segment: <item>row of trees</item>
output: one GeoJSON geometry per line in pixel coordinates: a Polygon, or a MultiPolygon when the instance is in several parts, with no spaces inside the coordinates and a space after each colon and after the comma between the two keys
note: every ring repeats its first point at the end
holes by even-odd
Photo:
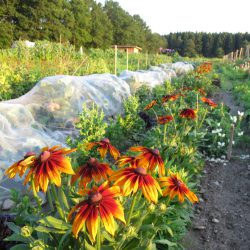
{"type": "Polygon", "coordinates": [[[112,44],[127,44],[140,46],[144,49],[150,51],[156,51],[160,47],[165,45],[165,38],[156,33],[152,33],[146,23],[137,15],[132,16],[120,7],[119,3],[112,1],[107,1],[104,6],[95,2],[94,0],[4,0],[0,0],[0,48],[7,48],[16,40],[28,40],[32,41],[39,40],[46,40],[59,42],[61,38],[62,42],[68,41],[73,44],[78,48],[81,46],[88,47],[108,48],[112,44]]]}
{"type": "Polygon", "coordinates": [[[202,33],[184,32],[179,33],[171,33],[165,36],[169,48],[174,49],[182,56],[187,56],[191,57],[199,55],[202,55],[206,57],[220,57],[231,52],[246,46],[250,41],[250,33],[238,33],[234,34],[230,33],[202,33]]]}

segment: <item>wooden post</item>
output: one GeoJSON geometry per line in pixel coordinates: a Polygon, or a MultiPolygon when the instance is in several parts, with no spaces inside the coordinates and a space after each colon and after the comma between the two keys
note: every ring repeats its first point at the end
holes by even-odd
{"type": "Polygon", "coordinates": [[[145,59],[146,63],[145,61],[146,66],[146,70],[148,66],[148,52],[146,52],[146,61],[145,59]]]}
{"type": "Polygon", "coordinates": [[[138,58],[137,70],[141,69],[140,68],[140,59],[138,58]]]}
{"type": "Polygon", "coordinates": [[[128,70],[129,65],[128,62],[129,58],[128,60],[128,47],[126,50],[126,69],[128,70]]]}
{"type": "Polygon", "coordinates": [[[115,45],[115,56],[114,61],[115,59],[114,66],[114,74],[117,75],[117,45],[115,45]]]}
{"type": "Polygon", "coordinates": [[[227,158],[229,161],[231,158],[232,152],[232,148],[234,135],[234,131],[235,127],[233,123],[231,126],[230,133],[230,138],[228,147],[227,158]]]}
{"type": "Polygon", "coordinates": [[[242,59],[243,52],[243,48],[240,48],[239,55],[239,59],[242,59]]]}

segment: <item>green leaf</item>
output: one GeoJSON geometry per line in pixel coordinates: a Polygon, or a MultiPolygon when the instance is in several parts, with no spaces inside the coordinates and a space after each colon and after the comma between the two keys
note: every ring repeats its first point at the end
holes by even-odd
{"type": "Polygon", "coordinates": [[[64,207],[66,211],[69,211],[69,206],[67,198],[62,188],[62,187],[58,189],[58,197],[60,202],[64,207]]]}
{"type": "Polygon", "coordinates": [[[51,216],[48,216],[43,219],[40,219],[39,222],[44,225],[51,228],[54,228],[62,230],[67,230],[71,228],[71,225],[61,220],[51,216]]]}
{"type": "Polygon", "coordinates": [[[8,227],[10,229],[15,233],[18,234],[20,234],[21,228],[18,226],[14,224],[16,223],[10,222],[5,222],[5,223],[8,227]]]}
{"type": "Polygon", "coordinates": [[[46,233],[50,233],[65,234],[66,232],[66,230],[61,230],[49,227],[41,226],[42,225],[38,226],[35,228],[36,231],[46,233]]]}
{"type": "Polygon", "coordinates": [[[87,250],[96,250],[96,248],[91,245],[85,240],[84,241],[84,245],[86,249],[87,250]]]}
{"type": "Polygon", "coordinates": [[[25,243],[29,243],[30,241],[28,238],[23,236],[19,234],[13,233],[15,234],[13,234],[3,240],[6,241],[16,241],[25,243]]]}
{"type": "Polygon", "coordinates": [[[27,244],[20,244],[16,245],[10,248],[10,250],[20,250],[29,249],[29,245],[27,244]]]}
{"type": "Polygon", "coordinates": [[[166,239],[162,239],[164,240],[156,240],[155,243],[166,245],[171,246],[177,246],[177,244],[170,241],[166,239]]]}
{"type": "Polygon", "coordinates": [[[69,235],[70,235],[72,231],[70,228],[64,235],[61,239],[58,246],[58,250],[62,249],[64,249],[60,247],[62,247],[64,242],[69,235]]]}
{"type": "Polygon", "coordinates": [[[173,236],[173,232],[171,228],[167,225],[161,225],[157,227],[161,230],[167,230],[168,232],[171,236],[172,238],[173,236]]]}
{"type": "Polygon", "coordinates": [[[109,235],[106,231],[103,231],[101,234],[102,236],[110,242],[115,242],[115,239],[109,235]]]}

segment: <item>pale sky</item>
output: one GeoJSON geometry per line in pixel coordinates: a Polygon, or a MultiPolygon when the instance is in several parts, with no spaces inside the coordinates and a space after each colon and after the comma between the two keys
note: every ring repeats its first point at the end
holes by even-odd
{"type": "MultiPolygon", "coordinates": [[[[132,15],[139,14],[151,29],[154,32],[156,32],[162,35],[172,32],[185,31],[202,32],[230,32],[234,33],[239,32],[246,32],[250,33],[250,0],[174,0],[118,0],[115,2],[119,2],[120,6],[132,15]]],[[[105,0],[96,0],[96,2],[105,3],[105,0]]]]}

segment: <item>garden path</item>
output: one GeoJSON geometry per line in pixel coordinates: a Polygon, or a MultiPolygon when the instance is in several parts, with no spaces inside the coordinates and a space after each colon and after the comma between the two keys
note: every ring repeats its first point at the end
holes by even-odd
{"type": "MultiPolygon", "coordinates": [[[[200,203],[196,205],[194,219],[191,228],[183,240],[183,244],[186,250],[250,250],[250,160],[250,145],[244,147],[233,149],[233,154],[231,159],[227,164],[207,162],[203,171],[204,173],[200,185],[200,203]]],[[[243,110],[235,104],[230,92],[221,91],[214,96],[215,100],[222,102],[229,107],[231,115],[236,115],[238,110],[243,110]]]]}

